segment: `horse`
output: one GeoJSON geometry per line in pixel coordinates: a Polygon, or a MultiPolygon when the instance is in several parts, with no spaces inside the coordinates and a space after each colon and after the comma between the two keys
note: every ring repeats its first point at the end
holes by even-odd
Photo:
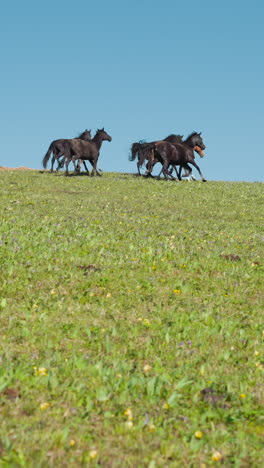
{"type": "Polygon", "coordinates": [[[75,163],[77,159],[81,162],[88,160],[91,164],[93,168],[91,175],[96,175],[101,176],[101,175],[97,168],[97,164],[99,156],[101,146],[103,141],[112,141],[112,137],[103,129],[97,129],[95,136],[91,140],[87,141],[76,139],[68,140],[68,144],[66,148],[65,154],[66,158],[66,168],[65,175],[68,175],[68,166],[71,160],[75,163]]]}
{"type": "Polygon", "coordinates": [[[201,133],[193,132],[184,141],[176,143],[171,143],[167,141],[163,141],[157,142],[154,146],[155,159],[151,161],[149,169],[150,174],[154,165],[157,161],[161,162],[163,166],[162,171],[166,179],[169,177],[176,180],[168,170],[169,166],[171,165],[174,167],[179,165],[186,169],[188,173],[192,172],[189,164],[193,165],[199,173],[202,181],[206,181],[199,167],[194,160],[195,159],[194,152],[195,150],[202,158],[204,155],[203,151],[206,148],[203,142],[201,135],[201,133]]]}
{"type": "MultiPolygon", "coordinates": [[[[161,140],[157,140],[149,143],[141,141],[132,144],[131,149],[131,155],[130,153],[129,160],[131,161],[135,160],[136,156],[138,157],[137,167],[139,176],[141,176],[140,169],[147,158],[148,162],[150,159],[154,159],[154,154],[155,144],[159,142],[160,141],[169,141],[173,143],[182,142],[183,135],[178,135],[172,134],[161,140]]],[[[148,170],[147,171],[148,176],[150,174],[148,170]]]]}
{"type": "MultiPolygon", "coordinates": [[[[43,166],[46,170],[47,164],[51,154],[52,152],[53,154],[50,172],[53,172],[53,168],[55,160],[55,159],[60,160],[58,159],[64,155],[65,155],[65,149],[68,145],[69,140],[67,139],[59,139],[51,142],[47,152],[44,157],[42,162],[43,166]]],[[[91,140],[91,130],[86,130],[80,134],[77,138],[83,140],[87,141],[91,140]]],[[[63,159],[63,164],[61,163],[58,164],[57,170],[64,165],[64,161],[63,159]]]]}

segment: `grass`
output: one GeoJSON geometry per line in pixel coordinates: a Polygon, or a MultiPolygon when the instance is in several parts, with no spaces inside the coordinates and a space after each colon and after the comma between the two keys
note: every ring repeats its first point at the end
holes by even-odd
{"type": "Polygon", "coordinates": [[[0,173],[1,206],[0,247],[2,281],[0,288],[0,467],[57,467],[99,466],[108,467],[209,467],[213,466],[260,467],[263,461],[264,418],[263,413],[263,298],[261,289],[263,276],[263,203],[261,199],[263,183],[208,182],[178,183],[143,179],[123,174],[104,174],[103,178],[69,177],[45,173],[8,171],[0,173]]]}

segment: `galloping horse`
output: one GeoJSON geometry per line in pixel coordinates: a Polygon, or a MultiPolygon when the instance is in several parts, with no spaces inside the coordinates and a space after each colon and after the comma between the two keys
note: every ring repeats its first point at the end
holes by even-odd
{"type": "Polygon", "coordinates": [[[77,139],[68,140],[68,144],[65,149],[66,163],[66,170],[65,175],[68,175],[68,166],[71,160],[75,163],[77,159],[81,162],[88,160],[93,167],[91,176],[92,175],[96,174],[101,177],[101,175],[97,168],[97,164],[99,156],[100,149],[103,141],[112,141],[112,137],[103,129],[98,129],[94,137],[90,141],[86,141],[77,139]]]}
{"type": "MultiPolygon", "coordinates": [[[[47,164],[51,154],[52,152],[53,154],[51,166],[50,172],[53,172],[53,168],[55,160],[55,159],[60,160],[58,159],[64,155],[65,155],[65,151],[68,146],[69,139],[60,139],[52,141],[52,142],[49,147],[47,152],[44,157],[42,162],[45,169],[47,168],[47,164]]],[[[77,138],[82,140],[87,141],[91,140],[91,130],[86,130],[80,134],[77,138]]],[[[61,168],[61,163],[57,166],[61,168]]]]}
{"type": "MultiPolygon", "coordinates": [[[[138,171],[138,174],[141,175],[140,170],[140,169],[145,161],[146,160],[150,160],[154,161],[154,154],[155,144],[156,144],[160,141],[169,141],[173,143],[182,142],[182,140],[183,136],[179,135],[172,134],[162,140],[159,140],[148,143],[146,142],[140,141],[132,144],[131,149],[131,153],[129,157],[130,162],[131,161],[135,160],[136,156],[138,157],[137,167],[138,171]]],[[[149,170],[147,170],[147,173],[149,173],[149,170]]],[[[153,167],[154,163],[152,166],[153,167]]]]}
{"type": "Polygon", "coordinates": [[[174,167],[178,165],[183,166],[190,174],[191,170],[189,164],[193,165],[199,173],[201,178],[204,182],[206,181],[199,167],[194,160],[195,159],[194,152],[195,150],[202,158],[204,155],[203,151],[205,148],[201,135],[201,133],[193,132],[184,141],[176,143],[171,143],[167,141],[163,141],[155,143],[155,159],[150,162],[149,172],[151,173],[154,164],[158,161],[163,164],[162,171],[166,179],[169,177],[175,180],[168,170],[168,168],[171,164],[174,167]]]}

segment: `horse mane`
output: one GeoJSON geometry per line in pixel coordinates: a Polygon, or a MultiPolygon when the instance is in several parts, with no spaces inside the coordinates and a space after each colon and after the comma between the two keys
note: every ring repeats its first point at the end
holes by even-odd
{"type": "Polygon", "coordinates": [[[199,134],[195,131],[194,131],[185,139],[187,140],[193,137],[193,136],[199,134]]]}
{"type": "Polygon", "coordinates": [[[183,135],[179,135],[171,134],[169,135],[165,138],[176,137],[183,138],[183,135]]]}
{"type": "Polygon", "coordinates": [[[79,136],[75,137],[78,139],[83,139],[84,135],[85,137],[87,133],[90,133],[91,136],[91,131],[90,131],[86,129],[86,130],[82,132],[79,136]]]}
{"type": "Polygon", "coordinates": [[[168,135],[165,139],[164,137],[163,141],[174,142],[182,142],[183,136],[184,135],[169,134],[171,135],[168,135]]]}

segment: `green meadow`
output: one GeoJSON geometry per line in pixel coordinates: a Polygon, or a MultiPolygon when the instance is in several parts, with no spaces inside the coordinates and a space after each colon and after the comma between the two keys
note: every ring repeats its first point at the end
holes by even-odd
{"type": "Polygon", "coordinates": [[[109,173],[101,177],[71,176],[34,171],[6,171],[0,173],[1,213],[0,238],[1,277],[0,290],[0,467],[118,467],[122,468],[193,467],[261,467],[264,460],[264,443],[263,378],[264,374],[263,273],[263,184],[235,182],[180,182],[146,179],[127,174],[109,173]]]}

